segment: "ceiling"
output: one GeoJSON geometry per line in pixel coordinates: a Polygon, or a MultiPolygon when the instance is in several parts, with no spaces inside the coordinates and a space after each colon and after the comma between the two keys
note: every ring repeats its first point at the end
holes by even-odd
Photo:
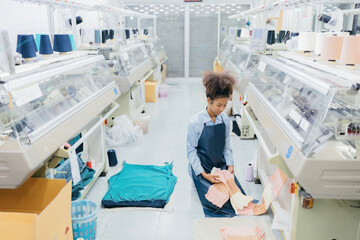
{"type": "Polygon", "coordinates": [[[177,5],[192,4],[198,4],[196,5],[203,4],[249,4],[253,1],[249,0],[221,0],[223,1],[215,0],[202,0],[202,2],[200,3],[196,2],[192,3],[185,3],[184,0],[119,0],[128,5],[136,5],[140,4],[147,5],[151,4],[155,5],[166,4],[166,5],[173,4],[177,5]]]}

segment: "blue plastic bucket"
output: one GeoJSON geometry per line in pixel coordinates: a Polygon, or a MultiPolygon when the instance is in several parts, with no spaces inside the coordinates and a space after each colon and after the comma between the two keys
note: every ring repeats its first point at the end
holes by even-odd
{"type": "Polygon", "coordinates": [[[71,214],[73,230],[73,234],[74,240],[81,238],[85,240],[95,240],[96,238],[97,218],[97,214],[99,207],[96,203],[88,200],[80,200],[71,202],[71,214]]]}

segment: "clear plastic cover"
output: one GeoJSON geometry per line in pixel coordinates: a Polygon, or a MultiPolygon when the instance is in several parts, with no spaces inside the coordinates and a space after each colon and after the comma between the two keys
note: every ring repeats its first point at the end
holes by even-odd
{"type": "Polygon", "coordinates": [[[35,141],[41,137],[56,126],[56,123],[61,122],[76,112],[77,109],[81,109],[88,102],[103,88],[113,81],[111,74],[107,65],[101,56],[87,57],[56,64],[40,71],[35,70],[19,76],[15,75],[11,76],[2,86],[1,95],[1,132],[11,138],[18,138],[19,142],[22,147],[26,146],[35,141]]]}
{"type": "Polygon", "coordinates": [[[149,57],[144,45],[139,45],[138,47],[130,48],[120,49],[120,54],[123,60],[123,63],[128,73],[130,73],[134,68],[142,63],[148,59],[149,57]]]}
{"type": "Polygon", "coordinates": [[[346,144],[353,144],[360,139],[360,108],[358,104],[359,98],[358,92],[350,89],[337,83],[336,77],[319,71],[315,71],[306,67],[293,66],[289,67],[289,62],[267,57],[262,57],[251,82],[258,92],[258,94],[273,116],[302,151],[305,156],[327,141],[332,140],[342,141],[346,144]]]}

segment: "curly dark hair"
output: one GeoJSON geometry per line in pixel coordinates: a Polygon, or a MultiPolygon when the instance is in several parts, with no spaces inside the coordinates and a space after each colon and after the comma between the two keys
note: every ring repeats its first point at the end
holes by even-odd
{"type": "Polygon", "coordinates": [[[227,99],[231,95],[233,90],[233,86],[235,83],[235,79],[230,73],[226,72],[218,72],[208,71],[203,73],[203,85],[205,86],[206,90],[205,92],[207,97],[208,97],[212,100],[219,98],[227,97],[227,99]]]}

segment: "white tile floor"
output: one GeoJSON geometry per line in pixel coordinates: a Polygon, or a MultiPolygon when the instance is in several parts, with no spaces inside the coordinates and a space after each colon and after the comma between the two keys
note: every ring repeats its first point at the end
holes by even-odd
{"type": "MultiPolygon", "coordinates": [[[[97,240],[117,240],[121,239],[130,240],[182,240],[193,239],[193,221],[204,217],[203,211],[195,189],[191,184],[191,180],[187,171],[188,162],[186,156],[186,136],[189,119],[207,105],[201,79],[191,79],[186,81],[182,79],[169,79],[169,98],[159,98],[156,103],[146,103],[146,110],[151,116],[149,131],[144,137],[141,143],[134,145],[125,145],[116,149],[119,163],[116,167],[111,168],[106,177],[100,177],[86,198],[92,200],[101,205],[101,200],[108,188],[107,181],[110,177],[121,170],[121,162],[125,160],[130,163],[159,165],[165,162],[174,162],[173,172],[178,178],[171,200],[165,210],[151,209],[118,208],[112,209],[99,209],[98,216],[97,240]]],[[[262,186],[244,181],[246,164],[255,158],[257,146],[257,140],[241,140],[236,136],[231,136],[231,142],[235,164],[235,172],[246,193],[253,196],[257,199],[261,199],[262,186]]]]}

